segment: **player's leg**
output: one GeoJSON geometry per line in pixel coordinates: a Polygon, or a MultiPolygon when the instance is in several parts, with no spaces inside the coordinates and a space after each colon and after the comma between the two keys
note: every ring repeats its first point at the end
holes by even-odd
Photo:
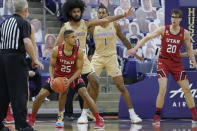
{"type": "Polygon", "coordinates": [[[78,94],[81,96],[85,103],[87,103],[87,104],[89,107],[91,111],[96,119],[95,129],[96,128],[104,128],[104,124],[103,120],[100,116],[99,114],[95,103],[88,93],[86,88],[84,87],[82,87],[78,89],[78,94]]]}
{"type": "Polygon", "coordinates": [[[125,87],[123,80],[123,77],[121,76],[115,76],[117,77],[113,77],[113,80],[115,84],[121,93],[121,95],[122,95],[125,102],[128,108],[130,116],[131,122],[132,123],[138,123],[142,122],[142,119],[136,114],[132,105],[132,104],[129,92],[128,91],[125,87]]]}
{"type": "MultiPolygon", "coordinates": [[[[88,73],[86,74],[81,75],[81,77],[84,81],[86,88],[88,85],[88,77],[86,77],[90,74],[88,73]]],[[[79,94],[78,97],[81,110],[84,108],[84,104],[83,100],[79,94]]],[[[90,92],[90,88],[88,88],[88,92],[90,92]]],[[[90,85],[90,84],[89,83],[89,85],[90,85]]]]}
{"type": "Polygon", "coordinates": [[[187,78],[186,74],[182,66],[181,66],[178,68],[174,69],[174,71],[172,73],[174,77],[174,78],[182,89],[182,90],[184,93],[186,102],[189,108],[192,113],[192,123],[197,123],[197,113],[195,105],[194,98],[193,99],[192,94],[189,87],[189,82],[187,78]]]}
{"type": "Polygon", "coordinates": [[[159,92],[157,96],[156,103],[156,110],[153,122],[153,124],[160,124],[161,117],[161,113],[164,103],[165,93],[166,95],[167,82],[168,78],[167,77],[163,77],[158,79],[159,87],[159,92]]]}
{"type": "Polygon", "coordinates": [[[99,90],[99,79],[98,75],[94,72],[91,72],[88,76],[88,87],[87,87],[89,91],[89,93],[93,100],[96,102],[98,96],[99,90]]]}
{"type": "Polygon", "coordinates": [[[105,67],[108,73],[108,75],[112,76],[114,82],[117,87],[121,93],[125,102],[127,106],[129,111],[130,117],[132,123],[138,123],[142,121],[142,119],[137,116],[132,106],[132,104],[129,92],[128,91],[125,87],[123,79],[121,70],[120,70],[118,61],[117,60],[117,55],[113,55],[111,56],[106,59],[105,60],[105,67]]]}
{"type": "Polygon", "coordinates": [[[162,109],[164,104],[164,98],[166,93],[167,83],[170,66],[169,68],[169,62],[171,62],[166,59],[158,59],[157,70],[157,74],[159,86],[159,92],[157,96],[156,103],[156,110],[155,115],[153,121],[153,125],[160,124],[161,114],[162,109]]]}
{"type": "Polygon", "coordinates": [[[59,110],[57,119],[56,126],[58,128],[64,127],[63,118],[64,115],[63,114],[64,109],[66,101],[66,97],[68,90],[68,89],[64,92],[59,94],[59,110]]]}
{"type": "Polygon", "coordinates": [[[84,64],[85,62],[88,64],[84,65],[83,69],[85,67],[95,69],[93,70],[89,70],[89,75],[87,76],[88,80],[88,87],[87,85],[88,91],[90,95],[96,103],[97,96],[98,98],[99,88],[99,77],[97,77],[101,74],[103,67],[103,65],[99,57],[98,57],[94,55],[91,62],[91,65],[88,60],[87,62],[87,59],[84,60],[84,64]]]}
{"type": "Polygon", "coordinates": [[[75,93],[75,91],[71,88],[69,88],[68,91],[66,101],[65,108],[64,117],[64,121],[73,121],[74,120],[73,115],[73,100],[75,93]]]}
{"type": "Polygon", "coordinates": [[[46,83],[42,89],[41,89],[34,102],[33,103],[32,112],[29,122],[29,123],[32,127],[35,123],[36,116],[39,109],[44,99],[52,93],[54,91],[51,90],[50,83],[46,83]]]}
{"type": "MultiPolygon", "coordinates": [[[[99,88],[99,83],[98,85],[99,80],[98,76],[101,74],[103,67],[103,65],[97,57],[93,56],[92,63],[93,67],[95,71],[95,72],[89,74],[88,77],[88,82],[87,89],[89,94],[93,99],[96,103],[97,96],[98,98],[99,88]]],[[[87,113],[88,111],[88,104],[87,106],[86,102],[84,102],[84,107],[82,111],[81,115],[78,120],[77,123],[82,124],[88,123],[87,113]]]]}
{"type": "Polygon", "coordinates": [[[186,78],[185,80],[177,81],[177,82],[182,89],[182,90],[184,93],[186,102],[189,108],[192,113],[192,123],[197,123],[197,113],[194,100],[192,96],[192,94],[189,87],[189,82],[186,78]]]}

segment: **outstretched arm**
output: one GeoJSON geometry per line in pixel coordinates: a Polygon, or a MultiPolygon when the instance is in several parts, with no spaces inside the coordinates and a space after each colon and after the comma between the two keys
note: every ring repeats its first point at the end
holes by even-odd
{"type": "Polygon", "coordinates": [[[52,55],[51,55],[49,68],[50,80],[52,81],[54,78],[55,65],[57,60],[58,48],[58,46],[57,46],[53,48],[52,55]]]}
{"type": "Polygon", "coordinates": [[[137,50],[148,41],[151,39],[152,39],[158,36],[163,35],[165,28],[166,27],[161,27],[157,29],[153,32],[149,34],[141,40],[139,42],[135,47],[127,51],[126,54],[127,56],[131,56],[135,55],[137,50]]]}
{"type": "MultiPolygon", "coordinates": [[[[115,30],[116,28],[116,33],[119,38],[128,50],[132,48],[131,44],[130,43],[127,39],[123,34],[120,26],[118,23],[114,22],[115,30]]],[[[141,57],[137,55],[134,55],[135,57],[141,61],[143,61],[145,60],[141,57]]]]}
{"type": "Polygon", "coordinates": [[[185,29],[184,36],[184,44],[186,48],[187,52],[188,55],[190,59],[194,65],[194,66],[197,70],[197,65],[194,54],[191,48],[190,40],[190,36],[188,31],[186,30],[185,29]]]}
{"type": "MultiPolygon", "coordinates": [[[[185,53],[181,53],[181,57],[189,57],[187,52],[183,52],[185,53]]],[[[197,49],[195,50],[193,50],[193,54],[196,55],[197,55],[197,49]]]]}
{"type": "Polygon", "coordinates": [[[134,9],[132,6],[127,12],[126,11],[124,15],[113,16],[109,16],[105,18],[97,20],[93,20],[86,22],[87,27],[92,26],[94,26],[106,24],[117,20],[121,19],[125,17],[127,17],[133,14],[134,10],[134,9]]]}

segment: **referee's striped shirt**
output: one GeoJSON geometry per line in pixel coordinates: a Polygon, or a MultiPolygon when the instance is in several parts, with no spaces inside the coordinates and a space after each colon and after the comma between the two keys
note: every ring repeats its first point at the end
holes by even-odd
{"type": "Polygon", "coordinates": [[[15,14],[13,16],[5,20],[0,26],[0,50],[18,50],[19,52],[26,53],[24,44],[23,39],[28,37],[29,39],[31,34],[31,29],[30,24],[19,15],[15,14]]]}

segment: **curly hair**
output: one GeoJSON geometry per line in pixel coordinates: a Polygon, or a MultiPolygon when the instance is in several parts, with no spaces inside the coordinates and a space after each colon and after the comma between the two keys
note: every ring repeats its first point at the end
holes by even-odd
{"type": "Polygon", "coordinates": [[[86,7],[86,5],[84,1],[80,0],[66,0],[68,1],[64,3],[62,7],[62,11],[65,17],[70,20],[71,19],[73,18],[70,16],[70,12],[75,8],[80,8],[81,12],[81,16],[82,15],[86,7]]]}

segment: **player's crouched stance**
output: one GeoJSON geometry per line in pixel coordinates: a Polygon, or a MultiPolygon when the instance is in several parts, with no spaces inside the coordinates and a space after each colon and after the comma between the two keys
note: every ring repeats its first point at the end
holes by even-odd
{"type": "MultiPolygon", "coordinates": [[[[65,81],[66,87],[72,88],[74,90],[81,96],[85,103],[87,103],[90,109],[93,113],[96,120],[95,128],[104,128],[104,123],[98,112],[96,105],[93,100],[89,95],[86,88],[85,87],[84,81],[81,79],[80,75],[82,70],[83,64],[83,54],[75,44],[76,42],[76,37],[73,31],[71,30],[66,30],[64,33],[64,44],[60,44],[59,46],[54,48],[51,56],[49,70],[51,82],[54,78],[61,77],[66,77],[65,81]]],[[[44,98],[51,94],[53,92],[51,88],[49,81],[41,90],[38,96],[34,102],[33,105],[32,110],[32,114],[29,123],[30,125],[34,125],[37,112],[41,105],[44,98]]],[[[59,108],[58,119],[56,125],[56,127],[63,127],[63,112],[66,99],[67,92],[68,90],[59,94],[59,108]]]]}

